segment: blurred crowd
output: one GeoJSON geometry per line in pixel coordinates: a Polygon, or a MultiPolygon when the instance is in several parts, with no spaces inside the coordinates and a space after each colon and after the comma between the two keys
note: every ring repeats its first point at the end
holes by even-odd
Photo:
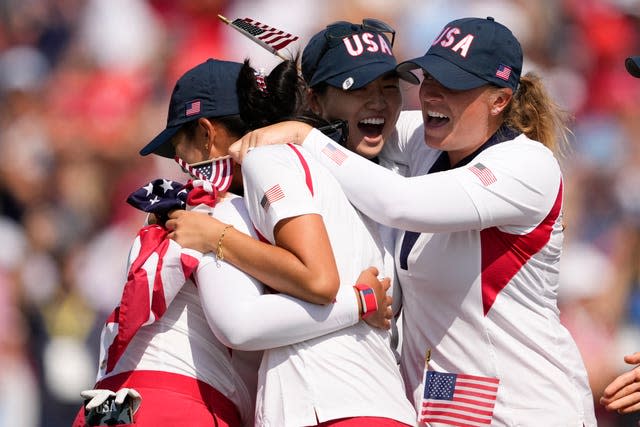
{"type": "MultiPolygon", "coordinates": [[[[385,20],[398,30],[394,50],[399,60],[423,54],[439,28],[452,19],[465,16],[493,16],[513,29],[525,49],[525,70],[540,73],[559,105],[574,114],[572,148],[562,159],[566,189],[564,217],[566,236],[561,272],[560,305],[562,320],[574,335],[587,365],[601,427],[637,425],[638,416],[621,416],[604,412],[597,401],[603,387],[627,367],[621,357],[640,350],[640,79],[631,78],[624,69],[624,58],[640,54],[640,0],[340,0],[181,0],[0,0],[0,427],[68,427],[80,405],[79,390],[93,387],[98,357],[98,330],[118,300],[125,277],[125,261],[130,243],[145,216],[125,203],[127,195],[155,177],[181,177],[177,164],[157,156],[141,157],[137,151],[165,125],[167,100],[177,76],[208,57],[241,61],[250,56],[255,67],[271,68],[280,60],[221,22],[218,13],[231,19],[249,17],[302,37],[283,53],[296,56],[312,34],[334,20],[358,21],[367,16],[385,20]]],[[[404,86],[406,108],[417,108],[417,88],[404,86]]]]}

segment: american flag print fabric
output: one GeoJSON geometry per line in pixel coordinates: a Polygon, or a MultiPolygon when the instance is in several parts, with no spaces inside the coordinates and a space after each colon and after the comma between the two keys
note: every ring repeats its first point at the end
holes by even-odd
{"type": "Polygon", "coordinates": [[[111,372],[135,335],[141,327],[151,324],[161,318],[186,281],[197,267],[202,255],[197,251],[181,247],[177,242],[166,238],[167,230],[158,225],[149,225],[140,230],[132,246],[130,258],[131,262],[119,305],[115,309],[107,320],[101,335],[101,356],[100,371],[104,374],[111,372]]]}
{"type": "Polygon", "coordinates": [[[334,162],[339,165],[341,165],[347,159],[347,155],[338,148],[329,143],[320,151],[325,155],[334,162]]]}
{"type": "Polygon", "coordinates": [[[211,182],[218,192],[226,192],[230,187],[232,182],[234,169],[234,164],[233,160],[230,156],[226,156],[199,163],[189,164],[178,156],[175,156],[174,159],[182,168],[186,172],[198,180],[206,180],[211,182]]]}
{"type": "Polygon", "coordinates": [[[498,378],[486,377],[456,373],[444,373],[425,369],[424,382],[424,392],[419,411],[418,422],[427,423],[432,426],[444,425],[451,426],[489,426],[492,422],[494,408],[498,391],[499,382],[498,378]]]}
{"type": "Polygon", "coordinates": [[[276,184],[265,192],[259,204],[266,210],[268,210],[272,203],[273,203],[284,198],[285,196],[283,191],[279,184],[276,184]]]}
{"type": "Polygon", "coordinates": [[[492,184],[497,181],[496,177],[490,169],[481,163],[477,163],[468,169],[479,178],[481,182],[484,186],[488,186],[492,184]]]}
{"type": "MultiPolygon", "coordinates": [[[[113,370],[130,342],[141,327],[152,324],[163,316],[168,307],[198,266],[202,256],[200,252],[183,247],[167,237],[168,232],[162,225],[154,224],[143,227],[138,233],[132,245],[129,257],[129,268],[119,303],[108,318],[102,330],[100,350],[100,374],[105,375],[113,370]]],[[[204,210],[208,211],[216,205],[218,190],[209,180],[190,180],[184,185],[174,181],[165,179],[156,179],[132,193],[127,200],[129,204],[143,211],[159,215],[163,224],[168,212],[173,209],[204,210]]]]}
{"type": "Polygon", "coordinates": [[[292,42],[296,41],[299,37],[259,22],[249,18],[238,18],[231,22],[231,24],[242,32],[251,37],[254,38],[276,50],[282,49],[292,42]]]}
{"type": "Polygon", "coordinates": [[[188,191],[183,184],[175,181],[164,179],[156,179],[135,191],[130,194],[127,199],[127,203],[136,208],[145,212],[157,215],[161,222],[165,221],[169,211],[176,209],[184,209],[186,206],[188,191]]]}
{"type": "Polygon", "coordinates": [[[495,75],[499,78],[506,81],[509,80],[512,71],[511,67],[507,66],[501,63],[497,70],[495,75]]]}

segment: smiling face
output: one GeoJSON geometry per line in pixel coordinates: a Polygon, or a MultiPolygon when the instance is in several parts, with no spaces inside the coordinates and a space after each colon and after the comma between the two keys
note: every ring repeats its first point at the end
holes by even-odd
{"type": "Polygon", "coordinates": [[[496,132],[502,122],[501,112],[511,98],[511,89],[497,88],[487,85],[468,90],[458,91],[445,88],[426,72],[420,89],[419,95],[423,117],[425,142],[430,147],[448,152],[450,163],[454,165],[468,155],[474,152],[496,132]]]}
{"type": "Polygon", "coordinates": [[[402,98],[398,78],[394,76],[384,76],[359,89],[346,91],[330,86],[321,94],[312,93],[311,104],[315,112],[327,120],[348,120],[349,134],[347,145],[348,149],[370,159],[377,156],[394,129],[402,107],[402,98]]]}

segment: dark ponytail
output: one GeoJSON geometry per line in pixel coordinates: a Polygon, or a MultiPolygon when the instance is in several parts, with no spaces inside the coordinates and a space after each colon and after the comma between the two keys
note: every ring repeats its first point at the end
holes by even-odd
{"type": "Polygon", "coordinates": [[[305,109],[305,85],[298,73],[297,60],[286,60],[277,65],[268,76],[263,77],[267,87],[262,90],[257,79],[255,70],[250,66],[250,61],[246,59],[237,80],[237,92],[239,100],[240,117],[246,122],[250,129],[255,129],[289,119],[293,119],[300,115],[305,109]]]}

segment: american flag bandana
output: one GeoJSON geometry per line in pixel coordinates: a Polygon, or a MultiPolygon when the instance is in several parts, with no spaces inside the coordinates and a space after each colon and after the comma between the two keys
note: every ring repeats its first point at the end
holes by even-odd
{"type": "Polygon", "coordinates": [[[249,18],[238,19],[232,21],[230,24],[239,31],[260,44],[276,51],[282,49],[292,42],[296,41],[299,37],[259,22],[249,18]]]}
{"type": "Polygon", "coordinates": [[[233,160],[230,156],[226,156],[201,162],[190,164],[179,157],[175,155],[174,160],[180,165],[182,169],[193,177],[199,180],[209,180],[220,193],[228,190],[232,182],[234,169],[234,164],[233,160]]]}
{"type": "Polygon", "coordinates": [[[427,423],[432,426],[442,425],[451,426],[470,426],[485,427],[491,425],[499,383],[498,378],[486,377],[456,373],[445,373],[434,371],[429,371],[425,366],[424,381],[424,390],[417,420],[422,423],[427,423]]]}
{"type": "MultiPolygon", "coordinates": [[[[107,319],[101,334],[100,359],[100,374],[104,375],[112,371],[133,337],[141,327],[151,324],[161,318],[170,304],[197,267],[202,256],[200,252],[182,247],[174,241],[167,238],[168,231],[162,226],[156,224],[143,227],[136,236],[129,256],[130,266],[119,304],[107,319]]],[[[143,211],[155,214],[166,219],[169,211],[175,209],[200,210],[208,211],[215,206],[218,192],[211,182],[202,180],[191,180],[185,185],[166,179],[157,179],[132,193],[127,200],[129,204],[143,211]]]]}

